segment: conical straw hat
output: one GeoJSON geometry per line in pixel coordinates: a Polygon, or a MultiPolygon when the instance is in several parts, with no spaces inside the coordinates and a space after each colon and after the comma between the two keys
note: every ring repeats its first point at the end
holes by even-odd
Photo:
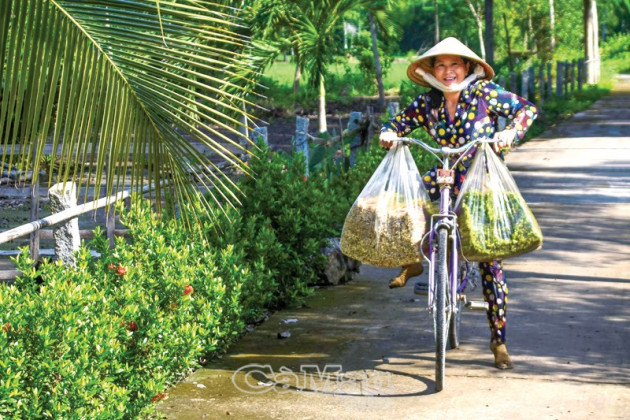
{"type": "MultiPolygon", "coordinates": [[[[485,74],[484,79],[491,80],[495,74],[491,66],[466,46],[457,39],[453,37],[448,37],[437,44],[426,52],[417,60],[410,64],[407,70],[408,77],[414,82],[422,86],[428,87],[429,85],[420,73],[415,70],[420,67],[425,72],[433,74],[433,70],[431,64],[431,58],[439,55],[457,55],[468,59],[475,63],[479,64],[483,67],[485,74]]],[[[471,70],[475,67],[473,66],[471,70]]]]}

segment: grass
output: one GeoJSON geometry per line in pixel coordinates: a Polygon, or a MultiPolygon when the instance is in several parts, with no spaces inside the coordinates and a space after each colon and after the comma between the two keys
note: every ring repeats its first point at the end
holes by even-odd
{"type": "MultiPolygon", "coordinates": [[[[295,71],[295,64],[288,61],[276,61],[265,71],[264,76],[275,82],[281,87],[288,88],[292,87],[295,71]]],[[[384,79],[384,86],[386,90],[398,89],[402,81],[407,79],[406,72],[409,63],[407,59],[403,58],[396,58],[393,62],[384,79]]],[[[341,79],[346,73],[344,65],[339,62],[333,65],[329,69],[330,73],[335,77],[341,79]]],[[[349,64],[352,73],[359,73],[356,60],[351,60],[349,64]]],[[[308,82],[308,75],[302,75],[302,82],[308,82]]]]}

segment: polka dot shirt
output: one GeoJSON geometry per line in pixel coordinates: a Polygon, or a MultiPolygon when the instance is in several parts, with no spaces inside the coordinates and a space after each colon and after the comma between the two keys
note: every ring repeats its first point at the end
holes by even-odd
{"type": "MultiPolygon", "coordinates": [[[[384,124],[381,130],[395,132],[401,137],[420,127],[424,128],[441,146],[458,147],[480,137],[492,137],[497,130],[499,116],[507,119],[505,129],[515,129],[519,138],[523,138],[539,111],[534,104],[492,82],[485,80],[480,80],[472,83],[462,91],[454,114],[452,118],[448,114],[444,97],[439,90],[420,94],[406,109],[384,124]]],[[[456,169],[456,181],[453,191],[456,196],[476,150],[474,147],[466,155],[456,169]]],[[[431,170],[424,177],[424,181],[433,200],[438,196],[435,181],[435,171],[431,170]]]]}

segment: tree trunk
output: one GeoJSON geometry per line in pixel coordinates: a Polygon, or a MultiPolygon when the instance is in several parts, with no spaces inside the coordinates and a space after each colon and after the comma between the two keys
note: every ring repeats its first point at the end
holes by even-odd
{"type": "Polygon", "coordinates": [[[326,109],[326,94],[324,77],[320,75],[320,85],[319,108],[319,115],[318,130],[319,134],[327,132],[326,109]]]}
{"type": "Polygon", "coordinates": [[[377,44],[377,38],[376,27],[372,13],[368,13],[369,19],[370,29],[372,44],[372,50],[374,58],[377,85],[379,98],[378,101],[378,106],[379,112],[384,111],[385,103],[385,98],[383,80],[382,68],[379,54],[377,44]]]}
{"type": "Polygon", "coordinates": [[[555,19],[554,0],[549,0],[550,16],[550,48],[552,56],[553,58],[553,54],[555,49],[555,19]]]}
{"type": "Polygon", "coordinates": [[[485,8],[484,12],[485,18],[485,44],[486,60],[490,65],[494,65],[494,35],[493,12],[493,0],[485,0],[485,8]]]}
{"type": "Polygon", "coordinates": [[[477,11],[473,5],[471,0],[467,0],[470,9],[477,24],[479,41],[480,44],[481,56],[486,61],[486,53],[484,44],[483,31],[483,23],[481,20],[477,11]]]}
{"type": "Polygon", "coordinates": [[[438,0],[434,0],[434,10],[435,14],[434,18],[435,22],[435,44],[437,44],[440,40],[439,22],[438,5],[438,0]]]}
{"type": "Polygon", "coordinates": [[[301,75],[301,68],[300,63],[298,59],[296,59],[296,66],[294,78],[293,91],[294,99],[294,101],[299,91],[301,75]]]}
{"type": "Polygon", "coordinates": [[[596,0],[583,0],[584,16],[584,45],[587,74],[587,83],[592,84],[596,84],[599,80],[599,64],[598,37],[598,26],[597,17],[596,0]]]}

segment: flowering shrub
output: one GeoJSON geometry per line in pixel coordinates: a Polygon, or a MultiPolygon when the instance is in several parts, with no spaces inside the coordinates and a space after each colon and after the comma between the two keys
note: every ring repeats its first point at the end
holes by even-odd
{"type": "Polygon", "coordinates": [[[110,250],[104,237],[99,231],[90,246],[103,254],[100,259],[93,259],[87,247],[80,249],[75,268],[64,267],[59,263],[41,264],[38,269],[32,268],[32,261],[24,253],[15,260],[23,275],[12,285],[0,285],[0,381],[0,418],[104,418],[133,417],[153,402],[165,398],[167,387],[196,365],[199,356],[224,349],[243,330],[244,324],[241,318],[241,283],[248,283],[252,278],[247,269],[234,260],[233,249],[212,250],[202,241],[190,241],[189,235],[175,223],[153,215],[146,203],[122,217],[130,230],[131,238],[128,242],[119,237],[115,249],[110,250]]]}
{"type": "MultiPolygon", "coordinates": [[[[193,241],[190,233],[175,221],[153,213],[147,201],[121,214],[121,220],[130,230],[128,239],[117,238],[115,249],[109,249],[107,240],[97,228],[93,242],[79,250],[74,268],[64,267],[59,262],[42,264],[35,269],[25,250],[15,261],[23,274],[13,285],[0,284],[0,418],[133,418],[141,415],[154,403],[168,397],[168,388],[196,366],[199,358],[225,351],[244,329],[247,322],[255,321],[268,310],[298,303],[310,293],[309,285],[316,282],[324,261],[319,252],[329,236],[338,235],[348,209],[380,159],[379,155],[359,157],[356,170],[340,173],[335,179],[319,172],[304,178],[304,161],[263,149],[250,163],[256,177],[238,183],[246,196],[240,209],[225,209],[225,220],[211,220],[201,216],[202,234],[193,241]],[[102,257],[93,259],[88,249],[98,250],[102,257]]],[[[199,212],[194,203],[180,209],[181,214],[199,212]]]]}

